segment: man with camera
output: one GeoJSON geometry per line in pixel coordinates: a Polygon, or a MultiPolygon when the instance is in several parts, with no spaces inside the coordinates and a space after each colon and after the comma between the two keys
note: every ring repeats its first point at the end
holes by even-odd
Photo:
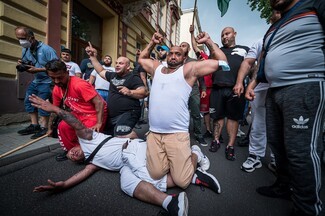
{"type": "Polygon", "coordinates": [[[21,46],[23,47],[22,52],[22,56],[21,60],[18,60],[17,71],[20,72],[26,72],[34,74],[34,78],[27,88],[24,102],[25,106],[25,109],[29,114],[31,118],[31,124],[27,127],[23,129],[18,131],[18,134],[24,135],[35,134],[31,136],[31,139],[35,139],[44,135],[47,131],[48,125],[48,121],[50,113],[38,109],[32,106],[27,96],[34,94],[40,97],[45,100],[51,98],[51,80],[48,76],[45,71],[44,65],[49,61],[54,59],[58,59],[56,52],[53,48],[35,39],[33,31],[25,27],[16,27],[15,32],[16,38],[18,39],[21,46]],[[40,115],[40,123],[38,120],[38,115],[40,115]]]}

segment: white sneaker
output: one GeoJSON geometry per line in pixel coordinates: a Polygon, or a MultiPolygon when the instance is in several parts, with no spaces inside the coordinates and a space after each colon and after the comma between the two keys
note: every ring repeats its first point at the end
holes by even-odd
{"type": "Polygon", "coordinates": [[[210,162],[207,156],[203,154],[200,148],[198,147],[200,146],[194,145],[191,147],[193,153],[194,151],[198,153],[199,153],[199,154],[201,158],[200,162],[199,160],[198,163],[200,165],[201,169],[205,171],[209,169],[210,165],[210,162]]]}
{"type": "Polygon", "coordinates": [[[242,132],[240,128],[238,128],[237,137],[245,136],[245,133],[243,131],[242,132]]]}
{"type": "Polygon", "coordinates": [[[242,164],[241,169],[246,172],[252,172],[257,168],[261,168],[262,166],[262,164],[259,157],[254,155],[252,155],[250,154],[246,161],[242,164]]]}

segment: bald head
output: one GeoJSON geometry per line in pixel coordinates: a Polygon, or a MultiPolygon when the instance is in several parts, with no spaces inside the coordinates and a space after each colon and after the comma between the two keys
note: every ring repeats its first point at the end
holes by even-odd
{"type": "Polygon", "coordinates": [[[221,35],[221,40],[224,47],[229,48],[227,47],[232,47],[236,45],[235,38],[237,33],[235,31],[233,27],[226,27],[222,30],[221,35]]]}
{"type": "Polygon", "coordinates": [[[130,60],[126,57],[120,56],[122,57],[120,57],[116,60],[115,71],[117,73],[121,76],[123,76],[129,73],[130,71],[130,60]]]}

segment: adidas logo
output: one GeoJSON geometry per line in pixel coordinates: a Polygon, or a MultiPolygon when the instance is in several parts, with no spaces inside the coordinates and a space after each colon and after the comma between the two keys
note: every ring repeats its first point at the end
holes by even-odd
{"type": "Polygon", "coordinates": [[[304,119],[303,116],[300,116],[299,119],[293,118],[293,120],[296,124],[297,125],[292,125],[292,128],[299,129],[308,129],[308,125],[304,125],[309,121],[309,118],[304,119]]]}

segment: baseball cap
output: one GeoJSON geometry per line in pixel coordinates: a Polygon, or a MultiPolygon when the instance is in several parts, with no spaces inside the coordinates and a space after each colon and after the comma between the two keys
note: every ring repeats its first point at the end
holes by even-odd
{"type": "Polygon", "coordinates": [[[63,48],[62,50],[61,48],[61,52],[63,52],[71,54],[71,50],[67,48],[63,48]]]}
{"type": "Polygon", "coordinates": [[[158,51],[163,50],[167,51],[168,52],[169,52],[169,48],[166,46],[164,45],[160,46],[161,45],[157,46],[156,50],[158,51]]]}

